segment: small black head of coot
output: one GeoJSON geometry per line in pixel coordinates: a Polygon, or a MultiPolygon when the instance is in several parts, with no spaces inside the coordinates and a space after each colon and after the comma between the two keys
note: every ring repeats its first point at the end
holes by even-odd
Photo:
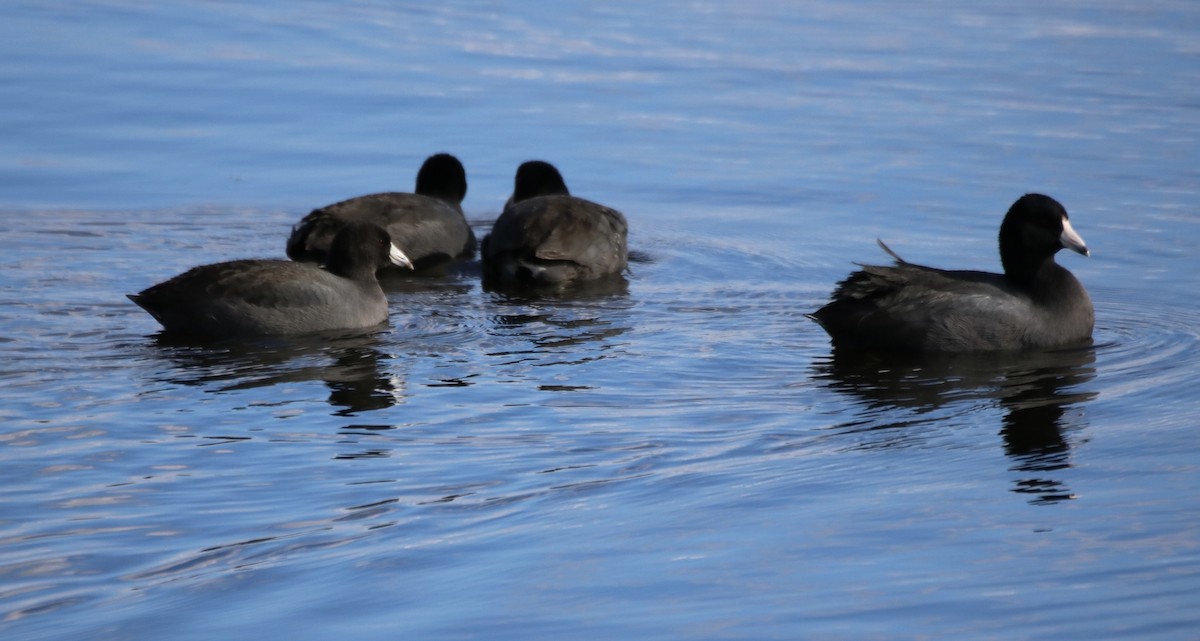
{"type": "Polygon", "coordinates": [[[559,195],[571,195],[561,174],[553,165],[544,161],[534,160],[521,163],[515,175],[513,193],[508,202],[509,205],[540,196],[559,195]]]}
{"type": "Polygon", "coordinates": [[[427,158],[418,172],[414,193],[440,199],[455,205],[460,205],[467,193],[467,183],[465,169],[459,160],[453,155],[446,153],[438,153],[427,158]]]}
{"type": "Polygon", "coordinates": [[[1063,205],[1053,198],[1042,194],[1029,193],[1016,200],[1006,214],[999,231],[999,248],[1002,266],[1007,277],[1022,285],[1031,283],[1041,265],[1064,247],[1089,257],[1090,252],[1083,240],[1070,224],[1068,215],[1063,205]]]}

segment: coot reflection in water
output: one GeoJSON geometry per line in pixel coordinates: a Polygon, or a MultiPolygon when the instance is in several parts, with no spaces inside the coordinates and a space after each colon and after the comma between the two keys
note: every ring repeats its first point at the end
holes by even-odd
{"type": "Polygon", "coordinates": [[[868,421],[839,426],[850,431],[893,429],[916,430],[925,428],[921,421],[898,420],[892,409],[911,409],[920,414],[963,403],[988,406],[993,399],[1004,411],[1000,429],[1005,451],[1012,461],[1011,470],[1022,474],[1012,491],[1033,496],[1032,503],[1045,503],[1074,498],[1061,481],[1046,477],[1049,473],[1069,467],[1069,443],[1063,432],[1085,428],[1086,418],[1077,408],[1098,395],[1082,387],[1095,377],[1095,350],[1090,347],[1038,352],[925,355],[882,354],[855,350],[834,350],[829,358],[813,364],[814,380],[832,390],[855,398],[885,419],[883,423],[868,421]]]}
{"type": "MultiPolygon", "coordinates": [[[[539,295],[492,292],[490,301],[494,307],[489,315],[490,333],[505,339],[503,347],[490,353],[491,357],[499,357],[498,364],[509,364],[524,359],[537,366],[564,365],[578,365],[603,358],[611,346],[611,340],[631,331],[627,285],[623,280],[619,283],[613,281],[583,284],[574,289],[539,295]]],[[[581,389],[576,386],[539,385],[539,389],[550,391],[581,389]]]]}
{"type": "Polygon", "coordinates": [[[330,390],[328,401],[338,416],[351,416],[357,413],[389,407],[404,402],[405,382],[382,365],[387,356],[379,349],[382,332],[364,334],[356,332],[326,332],[296,337],[279,337],[255,339],[202,340],[176,337],[166,333],[156,334],[154,344],[158,356],[172,362],[176,366],[163,377],[173,384],[191,386],[212,386],[215,392],[243,390],[310,381],[322,381],[330,390]]]}

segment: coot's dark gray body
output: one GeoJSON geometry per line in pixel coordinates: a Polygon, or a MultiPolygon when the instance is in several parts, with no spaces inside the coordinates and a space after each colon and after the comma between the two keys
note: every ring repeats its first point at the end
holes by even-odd
{"type": "Polygon", "coordinates": [[[387,233],[377,226],[354,223],[345,226],[332,241],[326,266],[280,260],[238,260],[196,267],[129,297],[158,320],[167,332],[209,337],[234,337],[301,334],[328,330],[364,328],[379,325],[387,319],[388,302],[376,278],[376,270],[387,264],[403,265],[406,259],[392,246],[387,233]]]}
{"type": "Polygon", "coordinates": [[[436,154],[427,158],[417,175],[415,193],[389,192],[356,197],[314,210],[306,216],[294,227],[287,244],[287,254],[292,260],[324,263],[332,237],[348,222],[372,223],[385,228],[392,238],[392,243],[403,251],[418,271],[438,266],[456,259],[469,259],[475,255],[476,239],[461,209],[461,203],[467,192],[465,169],[453,155],[436,154]]]}
{"type": "Polygon", "coordinates": [[[864,266],[837,285],[829,303],[810,316],[829,333],[836,347],[916,352],[959,352],[1048,348],[1080,344],[1091,340],[1095,316],[1092,303],[1081,283],[1068,271],[1054,261],[1054,255],[1064,247],[1088,256],[1087,246],[1071,226],[1065,208],[1051,197],[1030,193],[1015,202],[1002,222],[999,240],[1004,274],[969,271],[948,271],[908,263],[897,256],[892,266],[864,266]]]}
{"type": "Polygon", "coordinates": [[[587,200],[571,196],[559,172],[550,163],[531,161],[522,164],[517,171],[513,195],[481,246],[485,278],[490,284],[508,287],[559,287],[607,278],[619,278],[627,267],[627,221],[620,212],[587,200]]]}

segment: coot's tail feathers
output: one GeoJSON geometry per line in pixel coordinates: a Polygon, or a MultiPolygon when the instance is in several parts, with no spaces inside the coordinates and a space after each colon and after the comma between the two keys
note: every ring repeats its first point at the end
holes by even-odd
{"type": "Polygon", "coordinates": [[[877,244],[899,264],[909,264],[909,263],[888,247],[881,239],[877,239],[877,244]]]}

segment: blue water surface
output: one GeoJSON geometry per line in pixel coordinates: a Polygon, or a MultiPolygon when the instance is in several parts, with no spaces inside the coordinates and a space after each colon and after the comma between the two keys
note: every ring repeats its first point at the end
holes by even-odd
{"type": "Polygon", "coordinates": [[[691,2],[513,3],[14,1],[0,7],[0,508],[0,637],[7,639],[909,639],[1195,639],[1200,628],[1200,470],[1195,432],[1200,263],[1200,5],[1187,2],[691,2]],[[390,325],[372,332],[208,344],[174,341],[124,296],[199,264],[250,256],[281,257],[289,227],[311,208],[363,193],[410,189],[421,160],[438,150],[456,154],[468,169],[467,215],[481,237],[501,210],[520,161],[554,161],[575,193],[622,210],[631,223],[628,287],[581,297],[522,298],[483,290],[474,264],[441,277],[389,282],[390,325]],[[834,355],[822,330],[806,318],[856,262],[884,262],[877,237],[912,261],[941,267],[997,270],[995,230],[1009,203],[1030,190],[1062,200],[1094,255],[1059,257],[1089,289],[1098,313],[1094,347],[1046,354],[923,360],[834,355]]]}

